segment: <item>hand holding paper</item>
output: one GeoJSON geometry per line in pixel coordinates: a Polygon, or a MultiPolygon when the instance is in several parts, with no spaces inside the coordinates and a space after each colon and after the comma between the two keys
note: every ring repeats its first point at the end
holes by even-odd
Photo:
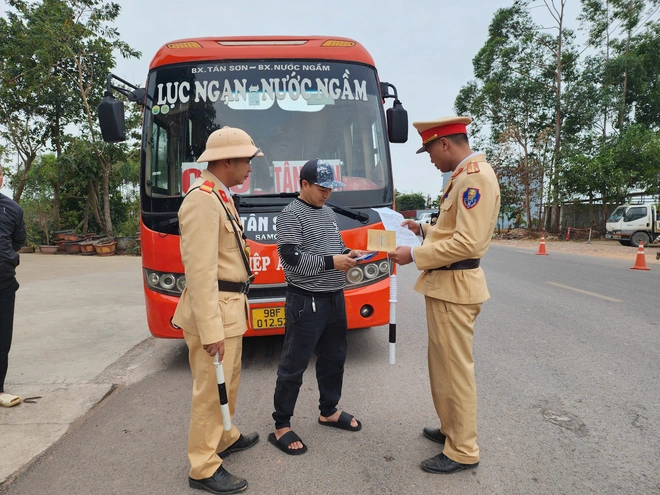
{"type": "Polygon", "coordinates": [[[399,246],[394,250],[388,253],[389,258],[394,262],[400,265],[405,265],[411,263],[413,260],[411,250],[412,248],[408,246],[399,246]]]}

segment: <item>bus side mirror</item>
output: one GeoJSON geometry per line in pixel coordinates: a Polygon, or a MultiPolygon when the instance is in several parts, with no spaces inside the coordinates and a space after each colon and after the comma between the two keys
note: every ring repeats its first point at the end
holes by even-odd
{"type": "Polygon", "coordinates": [[[408,136],[408,116],[407,112],[403,107],[400,101],[395,100],[392,108],[387,109],[386,113],[388,133],[388,138],[391,143],[403,143],[407,142],[408,136]]]}
{"type": "Polygon", "coordinates": [[[125,127],[124,106],[123,102],[106,93],[98,107],[98,117],[103,139],[105,142],[112,143],[120,142],[126,140],[125,127]]]}

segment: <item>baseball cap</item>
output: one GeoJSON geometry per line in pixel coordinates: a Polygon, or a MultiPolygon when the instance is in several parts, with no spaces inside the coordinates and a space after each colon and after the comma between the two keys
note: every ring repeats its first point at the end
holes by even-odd
{"type": "Polygon", "coordinates": [[[321,187],[332,189],[345,187],[344,183],[335,180],[333,166],[327,162],[319,159],[313,159],[305,163],[301,169],[299,177],[301,181],[305,180],[310,183],[314,183],[321,187]]]}
{"type": "Polygon", "coordinates": [[[413,125],[419,133],[422,139],[422,147],[415,153],[419,154],[425,151],[428,144],[441,137],[457,134],[467,134],[467,127],[472,121],[471,117],[457,116],[444,117],[433,121],[418,122],[414,122],[413,125]]]}
{"type": "Polygon", "coordinates": [[[226,126],[215,131],[208,137],[205,150],[198,159],[197,162],[208,162],[218,160],[237,158],[252,158],[255,156],[263,156],[263,153],[255,145],[251,137],[242,129],[226,126]]]}

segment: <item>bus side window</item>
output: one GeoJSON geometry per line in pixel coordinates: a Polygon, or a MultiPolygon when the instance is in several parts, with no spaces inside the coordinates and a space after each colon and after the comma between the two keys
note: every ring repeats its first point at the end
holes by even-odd
{"type": "Polygon", "coordinates": [[[154,119],[152,128],[151,145],[151,155],[149,175],[147,179],[151,184],[151,194],[156,194],[163,195],[168,193],[168,163],[169,141],[166,129],[158,125],[154,119]]]}

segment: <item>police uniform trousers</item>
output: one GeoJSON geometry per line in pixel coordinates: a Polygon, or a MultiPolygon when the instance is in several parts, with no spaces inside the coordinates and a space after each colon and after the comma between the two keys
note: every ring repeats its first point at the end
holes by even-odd
{"type": "Polygon", "coordinates": [[[441,424],[440,430],[446,437],[443,453],[452,460],[460,463],[473,464],[479,461],[479,449],[476,442],[477,434],[476,414],[477,409],[476,385],[472,352],[473,344],[473,328],[474,322],[481,309],[481,304],[457,304],[425,296],[428,331],[428,365],[433,402],[441,424]]]}
{"type": "MultiPolygon", "coordinates": [[[[184,331],[184,338],[189,350],[189,360],[193,378],[193,390],[188,445],[188,455],[191,466],[189,476],[197,480],[211,477],[223,462],[216,454],[226,449],[239,439],[240,433],[233,423],[230,431],[224,431],[220,406],[214,359],[203,349],[200,338],[184,331]]],[[[233,418],[241,374],[242,344],[243,335],[224,338],[224,348],[223,368],[228,396],[228,404],[231,417],[233,418]]]]}

